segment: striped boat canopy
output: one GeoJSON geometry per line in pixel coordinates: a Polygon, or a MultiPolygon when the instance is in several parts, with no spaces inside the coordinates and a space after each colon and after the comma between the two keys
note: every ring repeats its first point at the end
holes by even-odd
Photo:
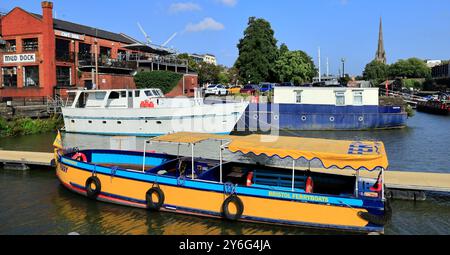
{"type": "Polygon", "coordinates": [[[281,136],[259,135],[237,136],[202,134],[182,132],[158,137],[151,141],[162,141],[178,143],[197,143],[208,139],[223,140],[229,140],[228,148],[232,153],[239,152],[246,154],[265,155],[269,157],[277,156],[281,158],[287,158],[298,159],[303,158],[309,161],[316,160],[320,160],[325,168],[337,167],[341,169],[349,167],[356,170],[363,169],[371,171],[379,168],[388,169],[388,161],[383,142],[373,141],[351,141],[294,137],[281,136]]]}

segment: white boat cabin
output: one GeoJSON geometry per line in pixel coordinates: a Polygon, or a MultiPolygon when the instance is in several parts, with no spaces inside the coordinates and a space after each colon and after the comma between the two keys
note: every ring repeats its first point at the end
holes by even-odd
{"type": "Polygon", "coordinates": [[[360,88],[338,87],[275,87],[274,92],[274,103],[281,104],[300,104],[323,105],[350,106],[363,106],[372,105],[379,106],[379,88],[360,88]]]}
{"type": "Polygon", "coordinates": [[[174,107],[190,107],[199,103],[199,101],[186,98],[166,98],[160,89],[152,88],[146,89],[128,89],[106,90],[84,90],[68,91],[69,95],[69,98],[74,98],[73,102],[65,105],[70,108],[151,108],[174,107]]]}

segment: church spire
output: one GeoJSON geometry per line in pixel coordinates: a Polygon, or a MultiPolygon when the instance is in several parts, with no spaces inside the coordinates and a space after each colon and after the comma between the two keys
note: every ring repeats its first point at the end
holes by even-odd
{"type": "Polygon", "coordinates": [[[382,26],[382,19],[380,16],[379,38],[378,41],[378,48],[376,54],[375,60],[384,63],[385,65],[387,61],[386,58],[386,53],[384,47],[383,35],[382,26]]]}

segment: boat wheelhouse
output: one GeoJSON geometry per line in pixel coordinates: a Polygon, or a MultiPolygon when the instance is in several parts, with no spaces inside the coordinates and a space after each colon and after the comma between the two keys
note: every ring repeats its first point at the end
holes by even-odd
{"type": "Polygon", "coordinates": [[[85,90],[69,91],[69,98],[74,98],[73,102],[68,103],[62,109],[66,132],[94,134],[112,135],[154,136],[181,131],[227,134],[231,132],[248,105],[246,102],[205,103],[203,98],[166,98],[160,89],[150,89],[137,89],[131,90],[127,89],[115,90],[85,90]]]}
{"type": "Polygon", "coordinates": [[[148,143],[188,144],[192,149],[191,157],[153,153],[141,152],[106,150],[94,150],[72,151],[64,150],[60,147],[55,149],[56,173],[61,183],[69,189],[92,199],[153,210],[220,218],[228,220],[320,228],[327,228],[363,232],[384,232],[384,225],[390,220],[391,210],[388,202],[384,196],[384,170],[389,167],[383,143],[368,141],[344,141],[291,137],[279,137],[255,135],[243,136],[231,136],[181,132],[154,138],[148,143]],[[278,157],[292,160],[292,169],[257,164],[225,162],[222,156],[223,150],[261,157],[278,157]],[[207,159],[195,156],[195,145],[207,140],[220,141],[219,160],[207,159]],[[310,161],[317,160],[336,174],[313,173],[310,169],[301,169],[294,166],[299,159],[310,161]],[[362,178],[358,175],[360,170],[379,171],[378,179],[362,178]],[[351,168],[355,170],[355,176],[347,176],[339,175],[338,169],[351,168]]]}

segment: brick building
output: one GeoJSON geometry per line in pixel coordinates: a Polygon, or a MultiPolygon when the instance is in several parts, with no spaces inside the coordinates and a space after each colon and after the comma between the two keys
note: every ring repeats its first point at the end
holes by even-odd
{"type": "Polygon", "coordinates": [[[0,17],[0,67],[1,71],[0,82],[0,98],[31,97],[51,97],[67,89],[81,88],[92,89],[135,88],[133,73],[144,70],[138,66],[151,65],[151,70],[166,70],[184,73],[184,77],[170,95],[176,96],[184,94],[197,86],[197,78],[196,74],[190,74],[186,64],[173,61],[175,55],[162,49],[145,45],[126,35],[111,32],[53,18],[53,3],[45,1],[41,3],[42,9],[42,15],[28,12],[19,7],[14,8],[8,13],[0,17]]]}

